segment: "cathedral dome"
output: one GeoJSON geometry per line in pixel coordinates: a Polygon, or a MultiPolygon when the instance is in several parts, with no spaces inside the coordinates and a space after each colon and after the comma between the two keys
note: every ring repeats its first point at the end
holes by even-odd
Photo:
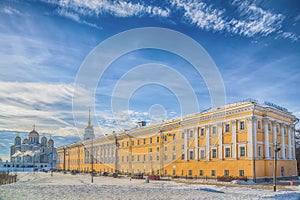
{"type": "Polygon", "coordinates": [[[23,141],[23,143],[28,143],[29,142],[28,138],[25,138],[23,141]]]}
{"type": "Polygon", "coordinates": [[[38,135],[40,134],[36,131],[34,130],[36,129],[32,130],[29,134],[30,135],[38,135]]]}

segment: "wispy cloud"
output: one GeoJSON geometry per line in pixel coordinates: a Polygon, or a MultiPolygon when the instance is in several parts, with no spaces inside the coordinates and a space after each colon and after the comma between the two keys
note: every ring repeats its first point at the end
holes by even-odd
{"type": "Polygon", "coordinates": [[[72,20],[78,23],[90,26],[91,27],[101,30],[102,30],[102,27],[99,27],[98,25],[91,23],[90,23],[86,21],[81,19],[79,15],[70,11],[69,11],[64,8],[61,8],[57,10],[58,15],[63,16],[72,20]]]}
{"type": "Polygon", "coordinates": [[[0,12],[8,15],[21,15],[21,12],[18,10],[9,6],[5,6],[7,7],[3,7],[1,10],[0,8],[0,12]]]}
{"type": "Polygon", "coordinates": [[[75,0],[60,0],[56,1],[50,0],[43,0],[49,3],[56,4],[63,8],[72,10],[83,15],[99,15],[104,13],[108,13],[118,17],[122,17],[139,16],[146,15],[166,17],[170,14],[170,10],[161,8],[156,6],[146,5],[142,3],[134,3],[127,1],[123,1],[93,0],[83,0],[79,1],[75,0]]]}
{"type": "Polygon", "coordinates": [[[225,9],[220,9],[201,1],[189,0],[171,0],[171,4],[179,9],[183,9],[184,16],[183,16],[186,20],[200,28],[205,30],[216,31],[222,31],[237,35],[248,37],[260,36],[265,37],[274,34],[280,37],[290,39],[296,41],[300,38],[296,34],[292,33],[285,32],[282,28],[283,21],[285,20],[285,16],[281,14],[274,13],[268,10],[263,9],[255,4],[248,1],[244,1],[236,0],[232,1],[232,7],[237,10],[239,16],[234,16],[226,15],[225,9]]]}

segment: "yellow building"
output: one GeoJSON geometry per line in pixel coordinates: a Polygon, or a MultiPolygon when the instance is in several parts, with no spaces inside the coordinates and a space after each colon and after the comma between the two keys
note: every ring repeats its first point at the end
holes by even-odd
{"type": "Polygon", "coordinates": [[[57,148],[57,169],[67,170],[92,171],[92,167],[95,172],[118,172],[123,174],[130,173],[158,174],[162,176],[193,176],[214,178],[218,176],[244,176],[256,180],[262,180],[273,176],[275,149],[278,149],[277,176],[282,177],[296,176],[297,172],[295,153],[294,127],[298,120],[295,116],[283,108],[268,102],[261,104],[254,100],[231,104],[182,118],[151,126],[144,126],[128,131],[103,137],[90,139],[80,142],[57,148]]]}

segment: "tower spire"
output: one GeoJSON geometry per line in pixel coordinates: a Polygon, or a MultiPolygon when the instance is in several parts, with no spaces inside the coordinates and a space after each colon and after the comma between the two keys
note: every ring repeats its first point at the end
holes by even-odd
{"type": "Polygon", "coordinates": [[[87,128],[90,128],[91,126],[90,112],[90,107],[89,109],[88,120],[88,124],[87,128]]]}

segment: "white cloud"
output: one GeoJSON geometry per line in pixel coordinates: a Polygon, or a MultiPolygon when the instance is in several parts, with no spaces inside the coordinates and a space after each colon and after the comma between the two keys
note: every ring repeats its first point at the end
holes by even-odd
{"type": "Polygon", "coordinates": [[[0,130],[10,130],[27,131],[35,124],[44,132],[51,132],[59,127],[73,126],[72,121],[68,120],[71,114],[71,108],[73,89],[72,85],[62,84],[35,83],[25,82],[0,82],[0,93],[5,95],[0,96],[0,117],[2,122],[0,126],[0,130]]]}
{"type": "Polygon", "coordinates": [[[21,15],[21,12],[18,10],[14,8],[7,6],[9,7],[3,7],[0,11],[0,12],[10,15],[21,15]]]}
{"type": "Polygon", "coordinates": [[[286,17],[282,14],[278,14],[261,8],[253,3],[246,1],[242,1],[236,0],[232,2],[232,6],[236,8],[239,14],[238,16],[232,17],[228,15],[225,15],[225,10],[216,8],[201,1],[189,0],[171,0],[171,4],[179,9],[183,9],[184,13],[184,18],[201,29],[215,31],[224,31],[232,34],[241,35],[247,37],[261,36],[265,37],[274,34],[280,37],[297,41],[300,37],[292,33],[287,33],[282,30],[282,24],[286,17]]]}
{"type": "Polygon", "coordinates": [[[119,1],[97,0],[58,0],[60,1],[45,0],[46,2],[51,3],[57,4],[63,8],[72,10],[77,12],[83,15],[91,15],[95,14],[97,15],[105,13],[109,13],[119,17],[123,17],[136,16],[146,15],[166,17],[170,14],[170,9],[163,9],[159,7],[155,6],[144,5],[141,3],[134,3],[126,1],[119,1]]]}
{"type": "Polygon", "coordinates": [[[75,13],[65,10],[67,9],[61,8],[63,9],[58,9],[57,12],[60,16],[63,16],[72,20],[78,23],[87,25],[94,28],[101,30],[103,28],[96,25],[97,24],[90,23],[84,20],[80,19],[79,15],[75,13]]]}

